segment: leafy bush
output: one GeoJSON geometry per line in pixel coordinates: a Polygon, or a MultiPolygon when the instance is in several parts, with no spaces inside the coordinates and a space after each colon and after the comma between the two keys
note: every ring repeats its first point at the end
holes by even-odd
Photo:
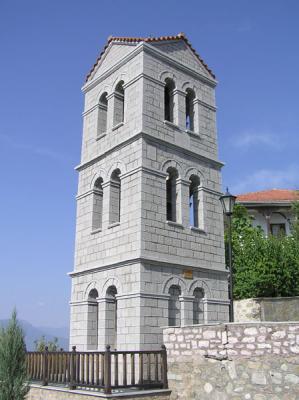
{"type": "Polygon", "coordinates": [[[236,205],[234,211],[232,222],[232,241],[233,263],[234,299],[241,299],[255,297],[269,297],[292,296],[299,295],[299,236],[296,235],[295,224],[293,225],[292,236],[285,236],[275,237],[271,235],[266,239],[261,228],[252,226],[251,219],[244,206],[236,205]]]}

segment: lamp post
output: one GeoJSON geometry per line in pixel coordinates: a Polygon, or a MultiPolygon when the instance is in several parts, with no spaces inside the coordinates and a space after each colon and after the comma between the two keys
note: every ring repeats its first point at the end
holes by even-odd
{"type": "Polygon", "coordinates": [[[228,224],[228,241],[229,271],[229,286],[230,308],[230,319],[229,317],[230,322],[234,322],[234,318],[233,295],[233,282],[232,259],[232,240],[231,221],[234,205],[237,197],[229,193],[228,189],[227,187],[226,193],[219,198],[223,208],[223,213],[227,216],[228,224]]]}

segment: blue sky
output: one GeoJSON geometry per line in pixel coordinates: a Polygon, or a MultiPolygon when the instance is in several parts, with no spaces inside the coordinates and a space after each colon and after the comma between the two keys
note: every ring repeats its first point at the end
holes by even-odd
{"type": "Polygon", "coordinates": [[[218,128],[220,157],[226,164],[223,170],[223,183],[236,193],[273,187],[299,188],[299,121],[298,104],[299,82],[299,2],[295,0],[189,0],[183,2],[179,0],[116,0],[112,1],[80,0],[0,0],[1,93],[0,98],[0,146],[1,168],[0,247],[1,253],[0,318],[7,317],[16,304],[20,317],[37,325],[62,326],[68,324],[70,281],[66,274],[73,269],[75,218],[75,200],[77,177],[74,167],[79,161],[82,124],[83,97],[80,90],[85,77],[109,35],[128,36],[157,36],[185,32],[193,45],[215,73],[219,82],[217,90],[218,128]]]}

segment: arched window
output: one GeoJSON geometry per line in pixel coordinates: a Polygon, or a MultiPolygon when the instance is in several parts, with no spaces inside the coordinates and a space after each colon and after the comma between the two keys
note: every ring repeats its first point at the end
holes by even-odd
{"type": "Polygon", "coordinates": [[[120,222],[121,202],[121,184],[120,175],[121,173],[119,169],[117,169],[112,172],[110,182],[110,213],[109,220],[110,224],[120,222]]]}
{"type": "Polygon", "coordinates": [[[173,92],[175,88],[175,84],[173,80],[169,78],[168,77],[165,81],[164,96],[164,118],[165,120],[170,122],[174,122],[174,99],[173,92]]]}
{"type": "Polygon", "coordinates": [[[121,80],[117,85],[115,89],[114,98],[115,96],[114,107],[114,126],[124,122],[124,105],[125,97],[123,85],[125,83],[121,80]]]}
{"type": "Polygon", "coordinates": [[[169,292],[170,298],[169,297],[168,315],[168,325],[171,326],[179,326],[181,323],[181,314],[179,297],[181,294],[181,288],[177,285],[173,285],[169,288],[169,292]]]}
{"type": "Polygon", "coordinates": [[[111,286],[107,289],[106,294],[106,322],[107,326],[106,331],[106,344],[108,344],[113,348],[111,349],[115,349],[117,344],[117,299],[116,301],[117,290],[115,286],[111,286]]]}
{"type": "Polygon", "coordinates": [[[93,192],[93,201],[92,222],[92,230],[102,229],[102,224],[103,204],[103,187],[102,189],[103,180],[102,178],[98,178],[95,183],[94,185],[93,192]]]}
{"type": "Polygon", "coordinates": [[[187,89],[186,92],[186,129],[192,131],[194,131],[194,106],[195,92],[191,89],[187,89]]]}
{"type": "Polygon", "coordinates": [[[204,292],[202,288],[196,288],[193,293],[194,298],[193,303],[193,324],[197,324],[204,323],[204,316],[203,303],[202,299],[204,298],[204,292]]]}
{"type": "Polygon", "coordinates": [[[178,177],[178,173],[176,169],[170,166],[167,170],[168,175],[166,179],[166,198],[167,216],[167,220],[170,221],[176,222],[177,216],[177,188],[176,181],[178,177]]]}
{"type": "Polygon", "coordinates": [[[106,132],[107,128],[107,117],[108,107],[107,94],[106,92],[101,95],[99,103],[98,120],[98,136],[99,136],[106,132]]]}
{"type": "Polygon", "coordinates": [[[96,350],[98,346],[98,302],[97,304],[98,293],[96,289],[92,289],[89,293],[88,298],[88,304],[87,327],[87,346],[88,350],[96,350]]]}
{"type": "Polygon", "coordinates": [[[190,178],[189,195],[189,216],[190,226],[197,227],[197,228],[201,226],[199,219],[199,194],[198,189],[200,184],[200,180],[198,176],[194,175],[193,174],[190,178]]]}

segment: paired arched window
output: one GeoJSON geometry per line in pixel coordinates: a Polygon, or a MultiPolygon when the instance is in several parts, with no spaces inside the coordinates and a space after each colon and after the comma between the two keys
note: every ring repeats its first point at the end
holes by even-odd
{"type": "Polygon", "coordinates": [[[166,179],[166,200],[167,216],[167,220],[170,221],[176,222],[177,218],[177,183],[178,173],[176,169],[170,166],[167,170],[168,175],[166,179]]]}
{"type": "Polygon", "coordinates": [[[103,190],[102,183],[103,185],[103,180],[100,176],[95,182],[93,190],[93,201],[92,222],[92,230],[102,229],[103,206],[103,190]]]}
{"type": "Polygon", "coordinates": [[[101,95],[99,102],[98,121],[98,136],[99,136],[106,132],[107,128],[107,119],[108,105],[107,94],[106,92],[101,95]]]}
{"type": "Polygon", "coordinates": [[[92,289],[89,293],[88,298],[88,304],[87,327],[87,346],[88,350],[96,350],[98,346],[98,302],[97,304],[98,293],[96,289],[92,289]]]}
{"type": "Polygon", "coordinates": [[[203,306],[204,290],[201,288],[196,288],[193,293],[194,298],[193,303],[193,324],[197,324],[204,323],[204,313],[203,306]]]}
{"type": "Polygon", "coordinates": [[[111,349],[115,349],[117,344],[117,301],[116,297],[117,293],[117,290],[115,286],[109,286],[106,292],[106,322],[107,326],[106,333],[106,344],[108,344],[113,348],[111,349]]]}
{"type": "Polygon", "coordinates": [[[170,122],[174,122],[174,96],[173,92],[175,88],[175,84],[173,80],[169,78],[166,78],[165,82],[164,95],[164,118],[165,120],[170,122]]]}
{"type": "Polygon", "coordinates": [[[186,117],[186,129],[192,131],[194,131],[194,106],[195,92],[191,89],[188,88],[186,91],[185,103],[186,111],[185,115],[186,117]]]}
{"type": "Polygon", "coordinates": [[[194,175],[193,174],[190,178],[189,193],[189,216],[190,226],[191,226],[199,228],[201,224],[200,225],[199,209],[200,211],[199,196],[199,191],[198,191],[200,184],[200,180],[198,176],[194,175]]]}
{"type": "Polygon", "coordinates": [[[120,176],[121,172],[119,169],[115,169],[112,173],[111,175],[110,184],[110,204],[109,223],[111,224],[115,223],[120,222],[121,204],[121,183],[120,176]]]}
{"type": "Polygon", "coordinates": [[[123,86],[124,82],[120,81],[117,85],[115,89],[114,96],[114,121],[113,119],[114,126],[124,122],[124,107],[125,95],[123,86]]]}

